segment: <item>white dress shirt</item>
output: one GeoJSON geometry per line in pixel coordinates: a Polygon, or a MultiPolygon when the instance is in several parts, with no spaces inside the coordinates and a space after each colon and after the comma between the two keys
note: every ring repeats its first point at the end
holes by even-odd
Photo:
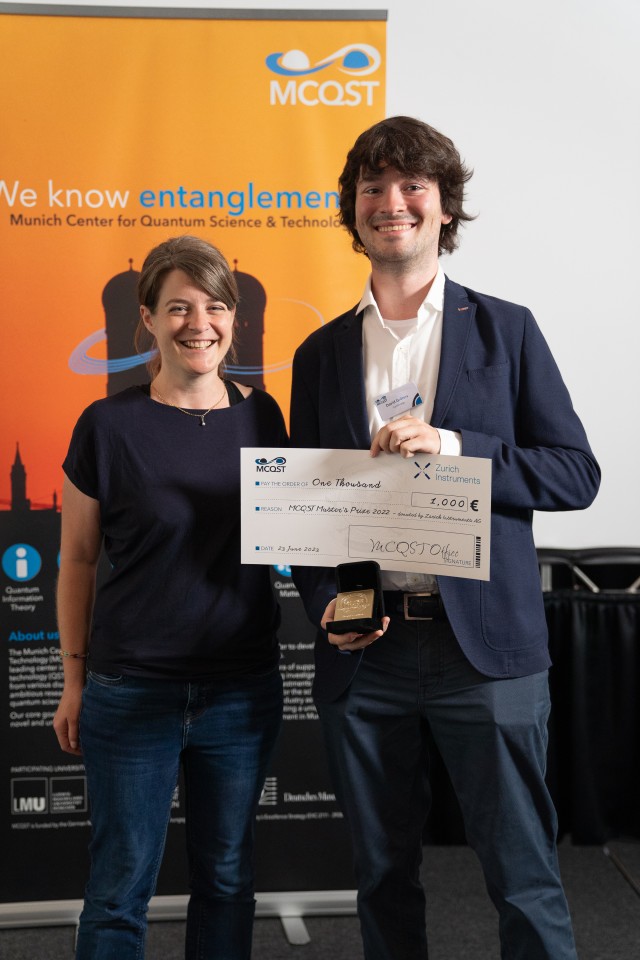
{"type": "MultiPolygon", "coordinates": [[[[372,292],[370,276],[356,313],[363,312],[363,347],[365,388],[371,440],[385,424],[374,402],[381,395],[410,382],[415,383],[424,402],[410,411],[411,416],[430,422],[433,411],[440,361],[443,317],[445,275],[440,264],[437,273],[425,299],[419,308],[417,317],[401,321],[387,321],[382,317],[372,292]]],[[[410,592],[434,592],[438,589],[435,577],[417,572],[382,571],[383,589],[410,592]]],[[[441,441],[441,454],[452,456],[461,454],[461,435],[450,430],[439,430],[441,441]]]]}

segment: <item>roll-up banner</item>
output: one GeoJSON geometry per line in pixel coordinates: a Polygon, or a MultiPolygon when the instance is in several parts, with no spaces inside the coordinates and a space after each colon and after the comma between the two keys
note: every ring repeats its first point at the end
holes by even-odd
{"type": "MultiPolygon", "coordinates": [[[[54,601],[59,549],[62,462],[76,417],[93,400],[147,380],[144,365],[131,343],[138,316],[135,286],[145,253],[167,237],[191,232],[218,245],[235,270],[241,296],[239,309],[240,343],[232,378],[267,389],[288,414],[291,358],[298,343],[358,299],[367,273],[366,259],[356,257],[338,220],[337,178],[356,135],[385,115],[385,12],[134,9],[0,4],[0,98],[3,134],[0,145],[1,338],[0,365],[0,730],[0,828],[3,869],[0,881],[0,924],[20,905],[81,899],[88,866],[89,807],[82,763],[59,751],[51,725],[62,681],[54,601]]],[[[284,732],[263,793],[257,827],[258,891],[310,893],[352,888],[347,834],[328,777],[317,719],[310,696],[313,635],[286,567],[271,572],[283,612],[284,732]]],[[[187,890],[183,845],[184,796],[178,783],[158,895],[182,896],[187,890]]],[[[55,922],[54,912],[40,909],[41,920],[55,922]]]]}

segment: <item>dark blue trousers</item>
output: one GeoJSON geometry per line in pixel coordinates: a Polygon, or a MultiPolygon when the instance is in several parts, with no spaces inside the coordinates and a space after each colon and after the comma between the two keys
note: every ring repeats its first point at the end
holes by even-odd
{"type": "Polygon", "coordinates": [[[498,910],[502,960],[577,960],[571,923],[559,873],[556,848],[557,817],[544,781],[550,703],[547,672],[516,679],[492,680],[478,673],[464,657],[447,622],[393,620],[386,634],[367,648],[351,686],[336,702],[317,704],[324,731],[336,793],[352,834],[358,890],[358,908],[366,960],[424,960],[428,957],[424,894],[419,877],[422,854],[422,834],[430,799],[426,737],[429,726],[451,777],[462,812],[468,841],[480,859],[489,895],[498,910]]]}
{"type": "Polygon", "coordinates": [[[277,666],[264,675],[187,682],[90,673],[84,691],[80,733],[91,803],[91,871],[79,927],[76,960],[140,960],[144,955],[148,903],[155,890],[180,764],[184,772],[190,893],[187,917],[185,955],[188,960],[249,960],[255,907],[253,855],[254,823],[261,790],[281,720],[282,682],[277,666]]]}

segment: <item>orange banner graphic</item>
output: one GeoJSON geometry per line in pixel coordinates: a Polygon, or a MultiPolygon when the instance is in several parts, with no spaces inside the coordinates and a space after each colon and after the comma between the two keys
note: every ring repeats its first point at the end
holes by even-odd
{"type": "Polygon", "coordinates": [[[157,242],[183,232],[204,236],[219,247],[237,271],[242,300],[239,314],[242,336],[235,378],[266,387],[287,412],[292,354],[304,336],[358,300],[367,270],[366,260],[352,253],[347,235],[338,225],[336,182],[348,149],[359,132],[384,116],[385,68],[385,22],[380,20],[204,19],[135,18],[122,13],[112,17],[3,15],[0,42],[0,101],[3,118],[0,176],[0,235],[3,249],[2,292],[3,315],[0,387],[0,510],[11,509],[19,462],[20,495],[33,509],[54,507],[61,487],[61,466],[73,425],[82,409],[96,398],[147,379],[131,340],[138,318],[134,284],[144,256],[157,242]]]}

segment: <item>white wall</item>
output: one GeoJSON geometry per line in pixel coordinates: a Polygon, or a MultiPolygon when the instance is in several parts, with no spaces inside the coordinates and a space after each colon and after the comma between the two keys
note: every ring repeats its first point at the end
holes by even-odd
{"type": "MultiPolygon", "coordinates": [[[[638,258],[636,227],[640,210],[638,179],[640,82],[637,64],[640,12],[638,0],[537,0],[529,5],[508,0],[389,0],[383,2],[286,0],[203,3],[176,0],[175,7],[331,10],[388,10],[388,45],[387,114],[415,114],[452,137],[475,173],[469,187],[469,208],[480,215],[465,231],[460,251],[444,261],[447,274],[468,286],[531,306],[552,348],[603,469],[602,490],[593,508],[581,513],[537,515],[536,538],[539,546],[640,546],[638,423],[640,330],[635,283],[638,258]]],[[[158,7],[154,0],[138,0],[136,6],[158,7]]]]}

